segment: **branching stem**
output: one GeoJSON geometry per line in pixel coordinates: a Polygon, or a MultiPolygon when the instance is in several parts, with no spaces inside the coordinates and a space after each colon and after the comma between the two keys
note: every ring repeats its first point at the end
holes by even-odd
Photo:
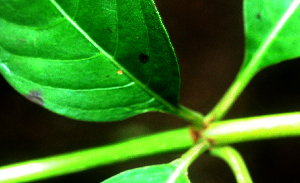
{"type": "MultiPolygon", "coordinates": [[[[151,135],[106,146],[93,148],[75,152],[23,162],[6,166],[0,168],[0,182],[26,182],[35,180],[39,180],[47,178],[89,169],[97,166],[101,166],[145,156],[153,155],[160,153],[186,149],[193,146],[193,141],[188,127],[184,128],[178,129],[151,135]]],[[[215,145],[223,145],[241,142],[265,139],[284,137],[300,136],[300,112],[292,113],[264,116],[223,121],[211,124],[202,134],[204,139],[209,139],[215,145]]]]}

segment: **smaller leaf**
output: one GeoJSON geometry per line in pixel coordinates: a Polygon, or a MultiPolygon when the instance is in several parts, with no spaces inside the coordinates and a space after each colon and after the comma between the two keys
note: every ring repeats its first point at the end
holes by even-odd
{"type": "Polygon", "coordinates": [[[286,0],[282,1],[266,0],[246,0],[244,4],[245,22],[246,46],[246,53],[244,62],[242,68],[242,70],[253,67],[255,71],[281,62],[287,60],[296,58],[300,56],[300,35],[299,37],[300,27],[299,21],[300,15],[300,0],[286,0]]]}
{"type": "Polygon", "coordinates": [[[106,180],[102,183],[142,183],[146,182],[153,183],[151,182],[158,183],[190,183],[187,170],[191,163],[201,154],[207,150],[211,146],[206,139],[200,139],[196,145],[190,149],[180,158],[170,163],[166,164],[148,166],[125,171],[106,180]]]}
{"type": "Polygon", "coordinates": [[[236,79],[224,95],[223,97],[209,114],[204,119],[205,123],[207,123],[220,120],[227,112],[231,106],[247,85],[256,74],[258,72],[264,68],[280,63],[284,61],[300,57],[300,20],[299,22],[300,14],[300,0],[286,0],[282,1],[266,0],[244,0],[245,35],[246,44],[244,61],[238,74],[236,79]]]}
{"type": "Polygon", "coordinates": [[[181,162],[181,161],[177,160],[167,164],[155,165],[143,167],[125,171],[106,180],[102,183],[148,183],[146,182],[153,183],[177,183],[175,182],[182,183],[188,183],[190,182],[187,176],[186,170],[184,171],[177,171],[180,166],[181,162]]]}

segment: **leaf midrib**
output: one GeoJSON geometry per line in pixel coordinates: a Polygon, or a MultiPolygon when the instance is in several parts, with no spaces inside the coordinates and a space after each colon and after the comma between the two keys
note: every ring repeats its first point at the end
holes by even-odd
{"type": "Polygon", "coordinates": [[[277,35],[284,26],[290,17],[295,11],[299,5],[300,4],[300,0],[294,0],[287,10],[286,11],[282,16],[279,21],[272,30],[267,38],[266,38],[258,49],[258,51],[257,51],[249,62],[249,65],[247,65],[245,70],[250,70],[252,71],[258,69],[261,59],[269,47],[276,38],[277,35]]]}
{"type": "Polygon", "coordinates": [[[109,54],[103,49],[77,24],[71,18],[60,6],[55,0],[50,0],[51,2],[59,11],[76,29],[77,30],[96,48],[110,60],[114,65],[122,70],[124,74],[125,74],[134,82],[139,86],[147,93],[161,103],[172,111],[174,112],[177,111],[177,108],[167,101],[151,90],[145,85],[141,82],[129,72],[121,65],[109,54]]]}

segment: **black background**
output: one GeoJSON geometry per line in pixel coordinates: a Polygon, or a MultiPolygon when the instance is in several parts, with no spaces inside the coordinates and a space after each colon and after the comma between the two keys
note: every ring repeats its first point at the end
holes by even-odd
{"type": "MultiPolygon", "coordinates": [[[[169,34],[177,55],[181,71],[182,82],[180,103],[192,109],[206,113],[213,107],[232,82],[242,62],[244,53],[243,21],[242,12],[242,1],[228,0],[211,1],[207,0],[156,0],[158,8],[169,34]]],[[[1,92],[0,115],[0,166],[22,161],[93,147],[104,145],[135,136],[186,126],[188,123],[174,116],[156,113],[143,114],[124,121],[107,123],[95,123],[76,121],[54,114],[30,102],[13,90],[1,76],[0,81],[1,92]]],[[[273,66],[262,71],[254,78],[227,115],[226,119],[294,111],[299,111],[300,103],[300,61],[293,60],[273,66]]],[[[275,140],[269,140],[243,143],[234,145],[244,157],[253,178],[254,182],[300,182],[300,137],[275,140]]],[[[182,151],[168,154],[153,156],[93,169],[83,172],[40,181],[41,182],[99,182],[124,170],[137,167],[161,163],[167,163],[181,156],[182,151]]],[[[236,182],[228,166],[221,160],[204,154],[191,166],[189,174],[193,183],[236,182]]]]}

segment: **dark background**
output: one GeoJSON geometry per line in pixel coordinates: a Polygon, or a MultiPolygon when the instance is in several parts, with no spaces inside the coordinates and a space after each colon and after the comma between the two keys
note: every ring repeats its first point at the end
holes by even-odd
{"type": "MultiPolygon", "coordinates": [[[[243,60],[244,46],[242,8],[242,1],[230,0],[213,1],[209,0],[156,0],[158,8],[168,31],[177,55],[182,77],[181,96],[180,103],[192,109],[206,113],[214,106],[232,82],[243,60]]],[[[116,142],[122,139],[186,126],[188,123],[174,116],[156,113],[143,114],[124,121],[108,123],[95,123],[76,121],[54,114],[30,102],[13,90],[1,76],[0,81],[1,94],[0,113],[0,166],[8,164],[82,149],[90,147],[94,147],[116,142]]],[[[300,61],[294,60],[275,65],[264,70],[255,77],[237,101],[226,117],[226,119],[293,111],[299,111],[300,105],[300,61]]],[[[233,145],[241,152],[248,166],[254,182],[300,182],[300,137],[275,140],[269,140],[245,143],[233,145]]],[[[41,181],[39,182],[99,182],[124,170],[137,167],[161,163],[167,163],[179,157],[183,152],[177,152],[154,156],[123,163],[97,168],[79,173],[41,181]]],[[[236,182],[228,166],[221,160],[204,154],[191,166],[189,174],[193,183],[236,182]]]]}

